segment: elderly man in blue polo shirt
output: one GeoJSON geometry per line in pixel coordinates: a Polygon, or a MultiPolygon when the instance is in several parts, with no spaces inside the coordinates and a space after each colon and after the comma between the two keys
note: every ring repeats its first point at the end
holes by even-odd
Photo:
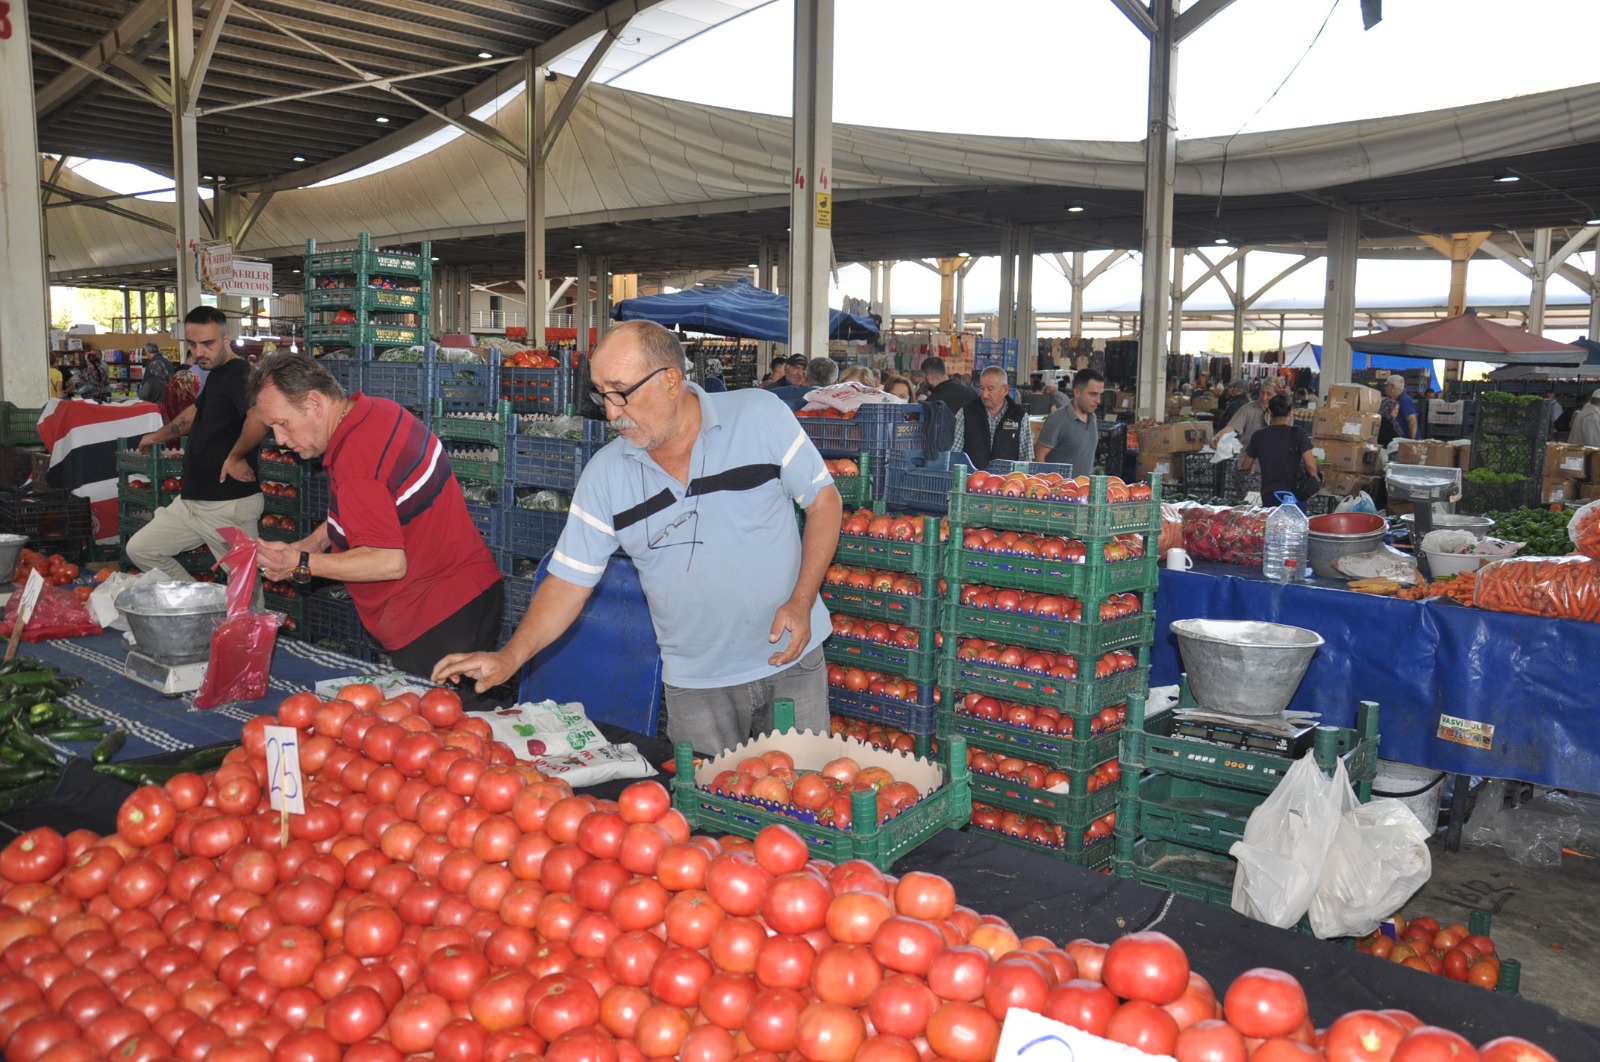
{"type": "Polygon", "coordinates": [[[505,681],[571,626],[619,545],[636,563],[663,657],[669,737],[690,742],[698,753],[713,754],[772,728],[771,705],[775,698],[794,699],[798,727],[827,732],[826,670],[821,645],[832,629],[818,590],[837,545],[843,503],[820,455],[781,400],[757,388],[709,395],[685,378],[683,350],[672,333],[650,322],[634,321],[612,329],[592,354],[591,372],[596,398],[622,437],[603,448],[585,468],[575,491],[567,523],[551,557],[549,568],[513,638],[497,652],[447,655],[434,669],[434,681],[474,679],[480,692],[505,681]],[[803,541],[793,514],[794,502],[807,513],[803,541]]]}

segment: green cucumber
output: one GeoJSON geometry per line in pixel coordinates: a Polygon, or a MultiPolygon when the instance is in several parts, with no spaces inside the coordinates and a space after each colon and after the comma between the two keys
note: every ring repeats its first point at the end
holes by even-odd
{"type": "Polygon", "coordinates": [[[95,763],[93,769],[101,773],[108,774],[135,785],[152,784],[161,784],[186,771],[180,767],[151,765],[128,762],[116,763],[115,762],[95,763]]]}
{"type": "Polygon", "coordinates": [[[95,764],[109,763],[125,745],[128,739],[128,730],[119,728],[103,736],[93,749],[90,756],[95,764]]]}
{"type": "Polygon", "coordinates": [[[53,764],[59,766],[59,761],[54,750],[19,723],[8,732],[4,740],[24,753],[26,757],[42,764],[53,764]]]}
{"type": "Polygon", "coordinates": [[[191,754],[179,763],[183,771],[199,773],[216,769],[220,767],[226,755],[239,745],[237,741],[207,748],[191,754]]]}
{"type": "Polygon", "coordinates": [[[48,779],[0,792],[0,814],[4,814],[47,796],[54,788],[56,783],[55,779],[48,779]]]}

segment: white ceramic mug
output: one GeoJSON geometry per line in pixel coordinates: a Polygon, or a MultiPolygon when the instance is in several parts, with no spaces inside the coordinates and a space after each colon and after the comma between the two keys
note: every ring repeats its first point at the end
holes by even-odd
{"type": "Polygon", "coordinates": [[[1166,567],[1170,569],[1185,570],[1192,570],[1194,562],[1183,547],[1168,549],[1166,556],[1166,567]]]}

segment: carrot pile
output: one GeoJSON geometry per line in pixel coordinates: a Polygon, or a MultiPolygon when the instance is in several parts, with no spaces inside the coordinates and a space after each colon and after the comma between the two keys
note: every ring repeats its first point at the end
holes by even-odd
{"type": "Polygon", "coordinates": [[[1581,554],[1557,558],[1516,558],[1494,562],[1478,572],[1475,605],[1485,609],[1546,617],[1600,622],[1600,563],[1581,554]]]}
{"type": "Polygon", "coordinates": [[[1415,601],[1438,597],[1448,597],[1464,605],[1471,606],[1475,605],[1475,590],[1477,579],[1477,572],[1465,572],[1448,579],[1443,579],[1404,588],[1394,595],[1397,599],[1415,601]]]}

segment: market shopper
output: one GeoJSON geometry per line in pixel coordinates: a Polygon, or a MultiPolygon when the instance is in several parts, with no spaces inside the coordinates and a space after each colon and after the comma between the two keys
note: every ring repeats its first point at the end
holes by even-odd
{"type": "Polygon", "coordinates": [[[1570,424],[1568,443],[1572,445],[1593,446],[1600,446],[1600,389],[1591,394],[1588,401],[1573,414],[1570,424]]]}
{"type": "Polygon", "coordinates": [[[100,352],[86,348],[82,353],[80,367],[75,376],[76,382],[72,387],[76,397],[81,399],[104,403],[110,400],[110,386],[109,375],[103,364],[100,352]]]}
{"type": "Polygon", "coordinates": [[[1280,393],[1273,396],[1268,405],[1271,423],[1253,434],[1240,460],[1240,470],[1247,474],[1260,464],[1262,506],[1273,507],[1278,505],[1278,492],[1295,493],[1296,482],[1302,472],[1311,477],[1318,477],[1318,469],[1311,439],[1302,427],[1293,424],[1293,406],[1287,394],[1280,393]]]}
{"type": "Polygon", "coordinates": [[[1404,378],[1396,372],[1388,377],[1385,384],[1385,396],[1380,406],[1380,414],[1382,421],[1380,425],[1379,444],[1386,445],[1394,437],[1408,440],[1417,438],[1418,418],[1415,403],[1406,390],[1404,378]]]}
{"type": "Polygon", "coordinates": [[[205,305],[191,310],[184,319],[185,344],[198,363],[211,371],[211,384],[196,401],[159,429],[140,438],[140,450],[171,445],[186,436],[189,441],[183,457],[182,487],[177,498],[154,513],[152,519],[129,540],[126,549],[128,562],[143,571],[159,570],[174,582],[191,580],[176,555],[205,545],[218,560],[229,551],[219,529],[233,526],[254,538],[263,509],[263,498],[256,476],[256,450],[267,431],[258,418],[251,415],[247,391],[249,371],[244,361],[234,354],[223,312],[205,305]]]}
{"type": "Polygon", "coordinates": [[[1028,415],[1021,405],[1010,396],[1010,386],[1005,369],[990,365],[980,376],[979,400],[968,404],[956,413],[953,450],[966,453],[972,460],[975,468],[986,469],[993,460],[1033,461],[1034,457],[1034,439],[1028,415]]]}
{"type": "Polygon", "coordinates": [[[977,400],[978,396],[972,389],[950,377],[945,360],[939,357],[929,357],[923,361],[921,368],[928,391],[926,400],[943,402],[959,418],[959,411],[977,400]]]}
{"type": "Polygon", "coordinates": [[[828,386],[836,382],[838,375],[838,364],[826,356],[806,360],[798,354],[789,359],[789,367],[792,374],[798,369],[801,383],[771,389],[771,393],[786,403],[791,410],[799,410],[806,405],[806,395],[815,388],[828,386]]]}
{"type": "Polygon", "coordinates": [[[1225,426],[1231,423],[1238,412],[1251,401],[1243,387],[1237,383],[1230,383],[1223,393],[1225,399],[1222,410],[1214,423],[1225,426]]]}
{"type": "Polygon", "coordinates": [[[192,356],[172,372],[159,403],[163,419],[170,423],[196,402],[200,388],[199,380],[192,368],[192,356]]]}
{"type": "Polygon", "coordinates": [[[1267,413],[1270,401],[1278,392],[1278,385],[1272,381],[1263,381],[1260,386],[1260,393],[1258,401],[1245,404],[1226,422],[1226,426],[1216,435],[1216,442],[1230,434],[1236,434],[1242,446],[1247,447],[1253,435],[1267,424],[1267,413]]]}
{"type": "Polygon", "coordinates": [[[826,673],[821,645],[832,628],[818,591],[839,539],[841,500],[816,449],[799,425],[771,396],[752,389],[709,396],[682,376],[682,352],[670,331],[636,320],[612,329],[592,354],[591,371],[597,401],[622,434],[588,462],[577,485],[567,523],[518,631],[499,651],[446,655],[433,670],[434,681],[473,679],[479,689],[513,678],[524,664],[571,626],[619,545],[636,564],[663,658],[668,734],[711,755],[772,727],[771,704],[778,697],[794,700],[797,726],[825,732],[828,724],[826,673]],[[803,540],[794,520],[795,502],[806,511],[803,540]]]}
{"type": "Polygon", "coordinates": [[[788,358],[778,354],[771,359],[768,377],[761,382],[760,387],[769,390],[773,388],[786,385],[788,381],[788,358]]]}
{"type": "MultiPolygon", "coordinates": [[[[322,364],[303,354],[280,353],[265,358],[250,376],[248,395],[261,422],[274,433],[278,444],[305,459],[321,457],[329,478],[328,518],[297,543],[259,542],[258,562],[265,579],[305,583],[315,576],[345,582],[364,628],[386,649],[395,666],[409,673],[427,674],[443,654],[488,649],[498,644],[504,609],[503,577],[467,511],[463,494],[439,439],[409,411],[386,399],[347,393],[322,364]]],[[[461,692],[467,708],[482,711],[506,703],[486,688],[461,692]]],[[[200,401],[204,402],[218,382],[215,374],[200,401]]]]}
{"type": "Polygon", "coordinates": [[[1036,460],[1070,464],[1074,476],[1092,474],[1099,441],[1098,409],[1104,392],[1104,377],[1094,369],[1079,370],[1074,379],[1070,404],[1046,418],[1037,441],[1036,460]]]}
{"type": "Polygon", "coordinates": [[[143,377],[137,393],[140,400],[160,405],[172,375],[171,365],[161,353],[159,345],[153,341],[146,344],[142,363],[143,377]]]}
{"type": "Polygon", "coordinates": [[[907,402],[915,401],[914,387],[909,379],[899,376],[890,376],[885,382],[883,388],[886,392],[895,395],[907,402]]]}

